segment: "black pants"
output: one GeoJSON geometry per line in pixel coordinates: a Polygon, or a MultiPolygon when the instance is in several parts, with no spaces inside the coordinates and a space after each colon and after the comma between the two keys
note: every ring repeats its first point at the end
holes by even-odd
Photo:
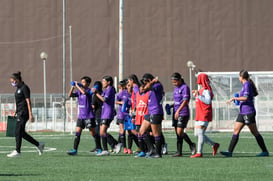
{"type": "Polygon", "coordinates": [[[28,116],[21,116],[17,117],[17,119],[15,131],[16,146],[16,150],[19,154],[21,151],[22,138],[23,138],[29,142],[36,146],[39,146],[39,142],[35,140],[35,139],[25,132],[25,126],[29,118],[28,116]]]}

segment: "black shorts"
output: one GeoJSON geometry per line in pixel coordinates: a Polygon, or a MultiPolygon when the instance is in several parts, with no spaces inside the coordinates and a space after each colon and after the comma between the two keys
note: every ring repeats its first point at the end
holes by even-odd
{"type": "Polygon", "coordinates": [[[163,115],[161,114],[154,114],[152,115],[148,114],[144,116],[144,119],[152,124],[161,124],[163,119],[163,115]]]}
{"type": "Polygon", "coordinates": [[[255,120],[256,113],[252,113],[250,114],[245,114],[247,115],[239,114],[237,117],[236,122],[238,122],[242,123],[246,125],[250,125],[251,124],[256,123],[256,118],[255,120]]]}
{"type": "Polygon", "coordinates": [[[87,128],[87,129],[91,128],[95,128],[96,126],[96,122],[94,118],[90,119],[78,119],[77,122],[76,126],[82,128],[82,129],[87,128]]]}
{"type": "Polygon", "coordinates": [[[178,120],[174,120],[173,118],[173,122],[172,126],[175,127],[182,128],[186,128],[189,120],[189,116],[179,116],[178,120]]]}
{"type": "Polygon", "coordinates": [[[100,125],[107,125],[105,126],[110,127],[110,125],[112,121],[112,119],[102,119],[100,123],[100,125]]]}
{"type": "Polygon", "coordinates": [[[122,124],[124,124],[124,119],[117,119],[116,123],[117,125],[122,124]]]}

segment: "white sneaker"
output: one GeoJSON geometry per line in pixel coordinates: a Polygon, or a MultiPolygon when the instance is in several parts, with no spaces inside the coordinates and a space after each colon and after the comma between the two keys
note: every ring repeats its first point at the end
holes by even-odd
{"type": "Polygon", "coordinates": [[[18,157],[22,155],[15,150],[13,151],[9,154],[8,153],[7,157],[18,157]]]}
{"type": "Polygon", "coordinates": [[[40,156],[41,155],[43,154],[43,149],[44,151],[45,144],[41,142],[39,142],[39,146],[37,147],[36,148],[40,156]]]}
{"type": "Polygon", "coordinates": [[[114,151],[114,153],[118,154],[121,150],[122,144],[123,143],[119,143],[115,146],[114,151]]]}
{"type": "Polygon", "coordinates": [[[96,154],[97,156],[101,156],[108,155],[106,156],[110,155],[109,151],[105,150],[104,149],[101,153],[96,154]]]}
{"type": "Polygon", "coordinates": [[[165,143],[162,148],[162,153],[163,155],[167,155],[168,153],[168,147],[167,143],[165,143]]]}

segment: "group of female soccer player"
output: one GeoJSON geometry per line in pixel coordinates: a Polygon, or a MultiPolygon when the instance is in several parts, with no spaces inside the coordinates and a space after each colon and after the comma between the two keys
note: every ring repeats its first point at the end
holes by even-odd
{"type": "MultiPolygon", "coordinates": [[[[78,118],[77,122],[73,149],[66,153],[70,155],[77,155],[82,129],[88,128],[95,141],[96,148],[91,151],[95,151],[97,156],[110,155],[108,148],[109,143],[114,153],[120,153],[122,146],[124,153],[132,154],[132,142],[134,141],[138,147],[138,151],[135,157],[140,157],[161,158],[163,154],[167,154],[165,139],[162,132],[163,108],[162,106],[164,91],[162,84],[151,73],[145,73],[139,82],[136,75],[132,74],[125,80],[119,81],[119,92],[116,96],[116,91],[113,85],[113,78],[110,76],[104,76],[101,81],[96,81],[93,88],[89,88],[91,83],[91,78],[87,76],[82,77],[80,82],[72,81],[69,93],[69,97],[78,97],[78,118]],[[116,114],[120,130],[118,141],[111,135],[107,131],[116,114]],[[125,123],[133,120],[136,127],[128,130],[128,148],[126,145],[126,135],[124,127],[125,123]],[[115,104],[118,104],[118,112],[115,111],[115,104]]],[[[204,142],[208,144],[212,147],[213,157],[217,152],[220,144],[213,141],[204,134],[208,126],[212,119],[212,104],[213,94],[208,77],[205,73],[200,73],[197,78],[197,83],[201,89],[191,91],[179,73],[173,73],[170,79],[174,87],[173,96],[174,103],[168,107],[173,109],[173,125],[177,138],[177,150],[173,157],[181,157],[183,140],[188,143],[192,154],[191,158],[203,157],[202,151],[204,142]],[[183,130],[187,127],[190,114],[188,105],[190,100],[191,94],[195,97],[196,108],[195,127],[194,134],[198,139],[197,147],[183,130]]],[[[256,156],[270,156],[262,137],[257,128],[255,119],[256,113],[254,105],[254,97],[258,95],[257,89],[246,70],[242,70],[239,74],[239,79],[243,86],[238,97],[234,97],[227,101],[228,104],[235,100],[240,102],[240,112],[236,120],[232,138],[228,150],[219,152],[226,157],[232,157],[233,151],[239,139],[240,132],[245,125],[250,129],[262,151],[256,156]]],[[[16,149],[6,156],[11,157],[16,157],[21,156],[21,146],[23,138],[36,146],[39,154],[42,155],[45,144],[36,140],[24,131],[27,120],[34,121],[32,111],[30,96],[30,88],[23,82],[20,71],[12,74],[10,78],[11,85],[16,88],[15,96],[16,104],[16,109],[13,116],[17,118],[15,135],[16,141],[16,149]]]]}
{"type": "MultiPolygon", "coordinates": [[[[163,85],[150,73],[145,73],[139,81],[136,75],[132,74],[125,79],[119,82],[119,92],[118,94],[113,86],[113,80],[111,76],[104,76],[101,82],[96,81],[93,88],[89,88],[92,79],[86,76],[81,78],[81,83],[73,82],[69,95],[71,97],[78,97],[79,112],[73,149],[67,152],[70,155],[76,155],[81,135],[82,129],[88,128],[95,141],[96,148],[94,150],[98,156],[106,155],[110,155],[107,144],[111,146],[113,152],[119,153],[123,146],[123,153],[128,154],[133,154],[132,145],[133,140],[138,148],[136,157],[142,157],[161,158],[163,154],[167,154],[165,139],[162,130],[162,121],[164,118],[164,113],[162,104],[164,93],[163,85]],[[115,116],[119,127],[119,136],[117,140],[111,135],[107,131],[115,116]],[[126,121],[133,121],[136,127],[127,131],[128,139],[128,147],[126,144],[126,132],[124,125],[126,121]],[[118,105],[117,114],[115,110],[115,104],[118,105]]],[[[192,154],[191,158],[203,157],[203,144],[207,142],[212,148],[213,157],[217,152],[220,144],[213,141],[205,134],[206,129],[212,120],[212,103],[213,95],[208,76],[203,73],[199,74],[197,80],[200,89],[191,91],[178,72],[172,74],[170,79],[174,87],[173,96],[173,103],[168,107],[173,108],[173,125],[177,138],[177,150],[173,157],[182,157],[182,151],[183,139],[187,142],[190,148],[192,154]],[[185,131],[190,116],[189,103],[192,94],[195,98],[196,108],[195,127],[194,134],[198,139],[197,147],[191,140],[185,131]]],[[[267,156],[269,155],[262,136],[258,132],[255,119],[255,109],[253,101],[255,96],[258,95],[257,90],[247,71],[242,70],[239,75],[239,79],[243,86],[239,97],[234,97],[227,101],[227,104],[235,100],[240,101],[240,112],[236,121],[232,138],[228,151],[219,152],[227,157],[231,157],[235,146],[238,141],[240,132],[244,125],[248,126],[251,132],[255,137],[262,151],[258,156],[267,156]]]]}

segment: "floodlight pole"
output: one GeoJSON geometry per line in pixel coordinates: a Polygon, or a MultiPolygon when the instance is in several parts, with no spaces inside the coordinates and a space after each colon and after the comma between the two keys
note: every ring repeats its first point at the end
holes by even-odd
{"type": "Polygon", "coordinates": [[[66,39],[65,41],[66,35],[66,29],[65,31],[66,25],[66,0],[63,0],[63,88],[62,95],[64,103],[64,131],[65,133],[65,129],[66,123],[65,124],[66,118],[66,105],[65,101],[66,102],[65,96],[66,90],[65,92],[66,80],[66,39]]]}
{"type": "MultiPolygon", "coordinates": [[[[193,89],[192,84],[192,71],[194,70],[195,66],[193,62],[189,60],[187,63],[187,67],[189,68],[189,75],[190,87],[190,91],[192,91],[192,87],[193,89]]],[[[190,120],[193,120],[193,98],[190,102],[190,120]]]]}
{"type": "Polygon", "coordinates": [[[123,15],[124,7],[123,2],[125,1],[121,0],[119,2],[119,81],[123,80],[123,76],[124,56],[124,45],[123,40],[124,42],[123,37],[124,39],[123,34],[123,23],[124,25],[123,19],[123,15]]]}
{"type": "Polygon", "coordinates": [[[46,61],[48,57],[48,56],[45,52],[41,52],[40,57],[43,61],[43,73],[44,89],[44,104],[43,115],[43,119],[46,125],[46,130],[47,128],[47,120],[46,111],[47,113],[46,108],[46,61]]]}
{"type": "MultiPolygon", "coordinates": [[[[70,42],[69,40],[70,50],[70,81],[73,81],[73,77],[72,74],[73,76],[72,72],[73,74],[72,69],[72,27],[70,24],[69,29],[69,38],[70,42]]],[[[71,129],[70,133],[72,134],[73,132],[73,128],[74,124],[72,123],[74,123],[73,116],[73,109],[72,111],[73,107],[72,100],[73,100],[71,96],[70,101],[70,115],[71,129]]]]}

